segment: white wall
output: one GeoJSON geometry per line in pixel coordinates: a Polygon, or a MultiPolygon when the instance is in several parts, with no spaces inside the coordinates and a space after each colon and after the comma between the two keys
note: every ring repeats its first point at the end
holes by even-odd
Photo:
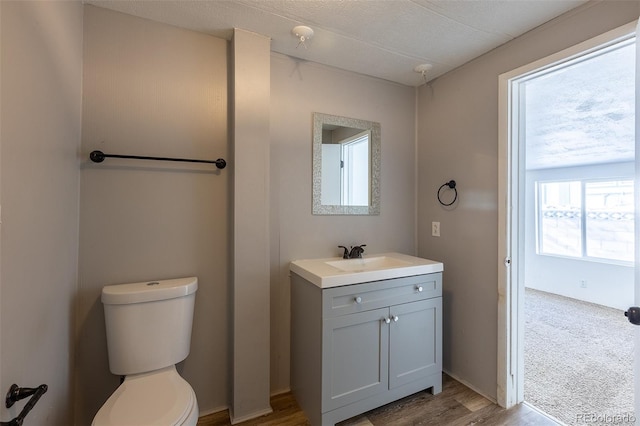
{"type": "MultiPolygon", "coordinates": [[[[2,227],[0,241],[2,256],[0,267],[1,299],[0,333],[1,337],[0,394],[4,395],[12,383],[28,387],[47,384],[49,389],[26,418],[25,424],[72,425],[74,357],[74,305],[77,286],[79,166],[78,154],[81,127],[82,5],[78,2],[4,2],[0,3],[1,47],[0,85],[2,89],[0,100],[1,182],[2,227]]],[[[0,418],[6,422],[19,414],[27,400],[18,402],[10,409],[0,407],[0,418]]]]}
{"type": "Polygon", "coordinates": [[[634,177],[634,163],[621,163],[551,169],[531,170],[526,172],[525,215],[525,256],[524,279],[526,287],[536,289],[614,308],[624,310],[634,303],[634,266],[603,262],[536,254],[535,181],[579,179],[591,178],[634,177]],[[582,287],[581,283],[584,279],[587,287],[582,287]]]}
{"type": "Polygon", "coordinates": [[[420,88],[418,104],[418,194],[418,243],[420,256],[444,261],[444,330],[443,364],[446,370],[488,396],[495,398],[497,387],[497,286],[499,261],[497,252],[498,218],[498,75],[524,65],[632,21],[640,15],[640,1],[616,1],[612,2],[592,2],[566,14],[476,59],[420,88]],[[454,178],[458,184],[459,200],[451,209],[439,206],[436,196],[438,186],[454,178]],[[431,221],[441,222],[441,237],[431,237],[431,221]]]}
{"type": "Polygon", "coordinates": [[[278,392],[289,388],[289,262],[296,259],[338,256],[342,254],[337,245],[367,244],[366,253],[394,251],[415,255],[415,89],[409,87],[272,53],[271,66],[271,196],[270,200],[271,304],[271,392],[278,392]],[[318,112],[380,122],[381,128],[381,211],[380,216],[312,216],[312,112],[318,112]]]}
{"type": "Polygon", "coordinates": [[[219,171],[212,165],[108,159],[102,164],[89,163],[89,151],[98,149],[107,153],[207,159],[228,158],[227,113],[227,41],[218,38],[91,6],[84,5],[84,46],[79,288],[78,294],[76,424],[88,424],[101,405],[120,382],[108,369],[103,310],[99,295],[104,285],[190,276],[199,277],[190,355],[178,368],[196,392],[201,413],[227,407],[229,380],[229,209],[229,168],[219,171]]]}

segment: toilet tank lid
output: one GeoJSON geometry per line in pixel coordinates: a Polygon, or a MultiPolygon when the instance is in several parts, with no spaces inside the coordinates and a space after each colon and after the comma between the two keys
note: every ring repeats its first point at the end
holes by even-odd
{"type": "Polygon", "coordinates": [[[187,296],[197,291],[198,281],[197,277],[182,278],[154,281],[149,281],[134,283],[103,286],[101,299],[103,304],[129,304],[163,300],[187,296]]]}

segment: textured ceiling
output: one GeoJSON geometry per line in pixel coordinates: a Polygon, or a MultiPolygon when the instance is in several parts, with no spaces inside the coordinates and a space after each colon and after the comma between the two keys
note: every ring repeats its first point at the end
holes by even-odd
{"type": "Polygon", "coordinates": [[[527,169],[535,169],[623,162],[633,162],[635,154],[635,40],[630,39],[609,49],[605,49],[562,68],[536,75],[524,83],[524,88],[521,92],[522,106],[525,113],[524,124],[527,169]]]}
{"type": "Polygon", "coordinates": [[[440,0],[262,0],[156,1],[85,0],[86,3],[161,22],[230,39],[234,27],[271,37],[272,51],[323,64],[412,86],[422,85],[425,81],[421,75],[413,71],[416,65],[428,63],[434,66],[427,74],[427,80],[431,80],[556,17],[586,2],[586,0],[481,0],[474,1],[440,0]],[[295,25],[309,25],[315,33],[305,49],[290,32],[295,25]]]}

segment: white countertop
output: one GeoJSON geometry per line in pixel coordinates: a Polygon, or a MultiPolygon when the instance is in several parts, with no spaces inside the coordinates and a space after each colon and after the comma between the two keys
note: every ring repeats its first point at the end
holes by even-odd
{"type": "Polygon", "coordinates": [[[442,272],[444,268],[442,263],[435,261],[398,253],[384,253],[380,254],[365,254],[362,259],[354,259],[344,260],[338,257],[319,259],[306,259],[291,261],[290,266],[290,271],[295,273],[321,288],[328,288],[365,282],[442,272]]]}

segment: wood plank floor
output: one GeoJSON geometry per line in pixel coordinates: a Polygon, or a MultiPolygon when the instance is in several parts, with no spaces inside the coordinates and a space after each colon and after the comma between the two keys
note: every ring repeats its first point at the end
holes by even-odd
{"type": "MultiPolygon", "coordinates": [[[[443,392],[434,396],[427,392],[421,392],[347,420],[337,425],[341,426],[387,426],[432,425],[469,426],[473,425],[496,426],[557,426],[554,421],[525,405],[519,405],[508,410],[503,409],[445,374],[443,378],[443,392]]],[[[290,392],[272,397],[271,402],[273,413],[239,424],[243,426],[295,426],[310,425],[290,392]]],[[[231,425],[227,410],[201,417],[198,422],[198,426],[224,426],[231,425]]]]}

